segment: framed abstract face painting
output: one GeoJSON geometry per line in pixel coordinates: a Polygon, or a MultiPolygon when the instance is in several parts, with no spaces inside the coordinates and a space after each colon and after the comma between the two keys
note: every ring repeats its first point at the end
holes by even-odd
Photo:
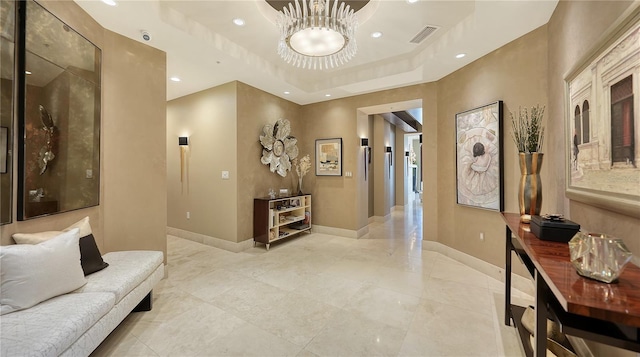
{"type": "Polygon", "coordinates": [[[502,100],[487,105],[456,114],[456,186],[457,204],[472,207],[499,211],[503,210],[504,203],[503,192],[502,132],[503,106],[502,100]]]}

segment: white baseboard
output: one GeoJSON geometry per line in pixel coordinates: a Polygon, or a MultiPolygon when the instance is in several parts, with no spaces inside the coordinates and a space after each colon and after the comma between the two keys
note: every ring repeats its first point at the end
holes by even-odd
{"type": "Polygon", "coordinates": [[[334,235],[347,238],[352,238],[357,239],[363,236],[368,233],[368,226],[364,227],[358,231],[324,226],[316,225],[312,225],[312,232],[317,233],[325,234],[334,235]]]}
{"type": "MultiPolygon", "coordinates": [[[[505,270],[475,257],[447,246],[441,243],[432,241],[428,241],[424,240],[422,245],[423,249],[437,252],[453,259],[485,274],[504,283],[505,279],[505,270]]],[[[535,288],[532,280],[516,274],[512,274],[512,287],[525,293],[531,296],[535,296],[535,288]]]]}
{"type": "Polygon", "coordinates": [[[387,214],[389,215],[381,216],[373,216],[369,218],[369,223],[377,222],[382,223],[386,222],[387,221],[391,218],[391,214],[387,214]]]}
{"type": "Polygon", "coordinates": [[[253,245],[253,240],[249,239],[238,243],[225,240],[218,238],[205,235],[167,226],[167,234],[175,236],[203,244],[226,250],[232,252],[236,253],[244,251],[252,247],[253,245]]]}
{"type": "Polygon", "coordinates": [[[392,207],[391,208],[392,213],[394,211],[404,211],[404,206],[398,205],[396,205],[392,207]]]}

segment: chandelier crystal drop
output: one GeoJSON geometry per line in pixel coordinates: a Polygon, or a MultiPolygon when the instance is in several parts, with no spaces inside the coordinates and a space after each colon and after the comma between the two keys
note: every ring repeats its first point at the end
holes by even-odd
{"type": "Polygon", "coordinates": [[[295,6],[292,1],[278,13],[277,23],[280,33],[280,39],[278,47],[278,53],[286,62],[298,67],[313,69],[323,69],[334,68],[347,62],[355,55],[357,48],[355,38],[355,33],[358,23],[354,10],[339,0],[301,0],[295,0],[295,6]]]}

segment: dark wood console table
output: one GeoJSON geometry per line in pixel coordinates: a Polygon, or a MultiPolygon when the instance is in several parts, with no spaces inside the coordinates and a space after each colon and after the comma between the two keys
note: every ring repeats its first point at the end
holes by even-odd
{"type": "Polygon", "coordinates": [[[502,213],[506,226],[505,309],[505,325],[511,325],[512,318],[518,329],[527,355],[546,356],[546,321],[548,316],[558,322],[563,333],[633,351],[640,352],[640,268],[630,263],[626,266],[617,283],[607,284],[579,276],[571,263],[568,244],[541,240],[529,231],[529,224],[520,224],[520,215],[513,213],[502,213]],[[526,340],[519,321],[524,308],[511,304],[511,251],[516,253],[534,278],[536,291],[535,302],[536,320],[534,348],[532,352],[527,335],[526,340]]]}

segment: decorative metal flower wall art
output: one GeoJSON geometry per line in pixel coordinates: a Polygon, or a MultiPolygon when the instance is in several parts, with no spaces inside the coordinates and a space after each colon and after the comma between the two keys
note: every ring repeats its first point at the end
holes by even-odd
{"type": "Polygon", "coordinates": [[[286,177],[288,171],[292,169],[291,160],[295,159],[298,155],[297,139],[290,135],[291,131],[290,122],[286,119],[278,119],[274,125],[268,124],[263,127],[263,133],[260,137],[260,142],[263,147],[261,160],[262,164],[269,165],[271,172],[277,172],[281,177],[286,177]]]}

